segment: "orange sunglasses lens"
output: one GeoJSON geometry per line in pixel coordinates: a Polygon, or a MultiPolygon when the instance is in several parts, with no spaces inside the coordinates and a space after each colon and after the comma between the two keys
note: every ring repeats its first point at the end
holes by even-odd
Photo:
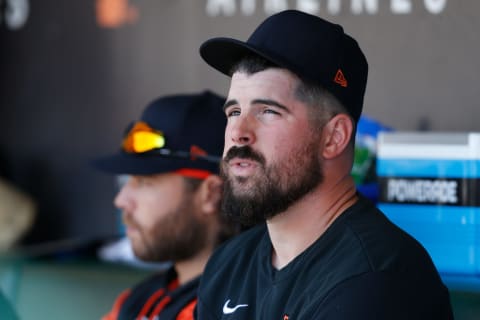
{"type": "Polygon", "coordinates": [[[137,122],[129,132],[125,138],[122,145],[124,151],[131,153],[141,153],[149,151],[154,149],[161,148],[165,146],[165,139],[162,132],[154,130],[144,122],[137,122]]]}

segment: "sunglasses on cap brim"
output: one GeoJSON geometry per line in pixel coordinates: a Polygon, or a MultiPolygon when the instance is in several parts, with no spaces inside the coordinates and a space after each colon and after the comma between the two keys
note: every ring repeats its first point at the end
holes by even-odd
{"type": "MultiPolygon", "coordinates": [[[[210,155],[204,150],[197,146],[193,145],[191,146],[189,151],[177,150],[173,150],[165,148],[166,142],[166,138],[161,131],[153,129],[145,122],[140,121],[131,124],[124,137],[122,144],[122,150],[127,153],[132,154],[153,154],[168,158],[173,158],[188,159],[192,161],[199,160],[207,161],[218,164],[222,158],[210,155]]],[[[183,176],[202,179],[207,177],[211,172],[204,170],[184,168],[176,171],[175,172],[183,176]]]]}

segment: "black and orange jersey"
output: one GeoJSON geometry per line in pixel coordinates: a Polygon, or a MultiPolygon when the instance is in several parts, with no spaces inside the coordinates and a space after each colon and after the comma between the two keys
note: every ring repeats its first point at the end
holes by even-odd
{"type": "Polygon", "coordinates": [[[265,225],[256,226],[219,248],[211,258],[206,268],[200,286],[196,314],[197,320],[310,320],[314,319],[343,320],[399,319],[404,320],[453,319],[448,290],[444,285],[428,254],[418,242],[393,224],[368,200],[360,196],[360,200],[338,217],[319,239],[282,269],[277,270],[271,265],[272,245],[265,225]]]}
{"type": "Polygon", "coordinates": [[[146,279],[134,287],[126,290],[120,294],[114,303],[111,311],[102,318],[102,320],[130,320],[134,319],[177,320],[189,320],[193,319],[193,313],[196,303],[196,294],[200,278],[198,277],[183,285],[178,285],[177,275],[173,267],[166,271],[152,276],[146,279]]]}

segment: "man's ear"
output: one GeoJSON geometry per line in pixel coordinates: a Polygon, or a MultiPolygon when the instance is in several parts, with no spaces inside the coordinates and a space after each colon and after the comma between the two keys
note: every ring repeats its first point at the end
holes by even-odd
{"type": "Polygon", "coordinates": [[[325,159],[332,159],[343,153],[349,144],[351,140],[354,127],[352,120],[347,114],[340,113],[328,121],[323,130],[324,140],[323,150],[322,154],[325,159]]]}
{"type": "Polygon", "coordinates": [[[200,187],[199,193],[202,212],[206,214],[216,214],[218,210],[222,196],[222,192],[223,182],[221,178],[217,175],[211,175],[205,178],[200,187]]]}

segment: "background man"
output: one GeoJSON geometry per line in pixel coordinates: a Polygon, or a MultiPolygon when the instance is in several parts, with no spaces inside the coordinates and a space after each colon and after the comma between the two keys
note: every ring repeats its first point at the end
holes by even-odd
{"type": "Polygon", "coordinates": [[[217,174],[218,162],[223,146],[223,136],[225,125],[225,118],[221,109],[224,99],[208,91],[200,94],[176,95],[159,98],[148,105],[139,120],[129,127],[123,141],[122,150],[117,154],[99,159],[93,163],[99,169],[110,173],[128,174],[129,178],[115,198],[114,203],[122,212],[127,234],[131,242],[135,255],[143,261],[156,262],[173,261],[173,266],[170,270],[155,275],[121,294],[116,301],[111,311],[102,319],[152,319],[160,314],[160,319],[192,319],[199,279],[205,264],[214,248],[221,242],[235,233],[235,227],[225,221],[219,210],[221,197],[222,181],[217,174]]]}
{"type": "Polygon", "coordinates": [[[427,253],[419,243],[394,225],[370,202],[357,192],[350,172],[353,163],[355,126],[361,114],[368,70],[367,60],[355,40],[344,33],[343,28],[315,16],[296,11],[285,11],[270,17],[260,25],[246,42],[225,38],[214,38],[204,43],[200,50],[202,56],[211,66],[232,77],[227,100],[224,109],[228,118],[225,136],[225,145],[221,171],[225,179],[223,204],[224,212],[246,224],[263,223],[247,231],[218,250],[207,265],[200,287],[197,308],[197,319],[277,319],[281,320],[344,319],[451,319],[452,315],[448,293],[427,253]]]}

